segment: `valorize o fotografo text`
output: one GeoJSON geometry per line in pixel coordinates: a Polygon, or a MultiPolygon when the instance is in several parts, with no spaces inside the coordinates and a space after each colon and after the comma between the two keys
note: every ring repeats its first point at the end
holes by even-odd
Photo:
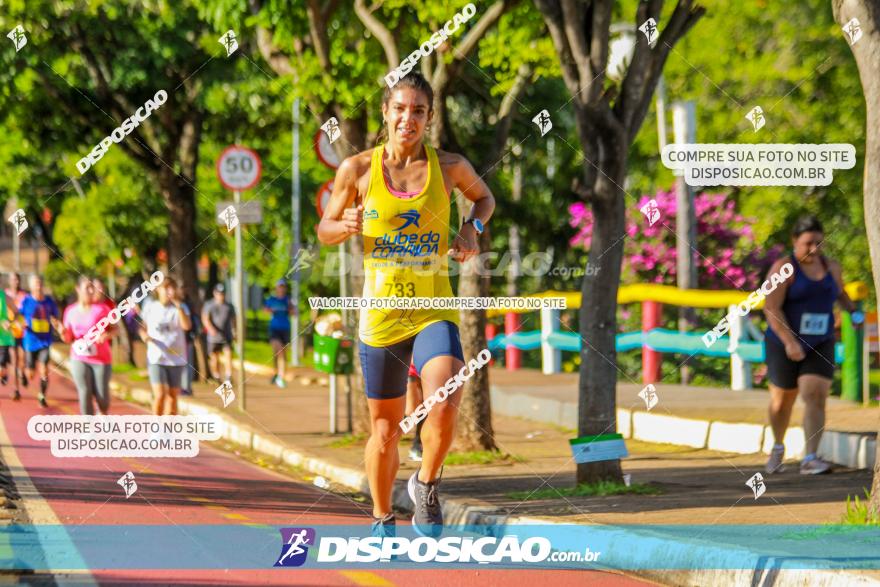
{"type": "Polygon", "coordinates": [[[780,268],[779,272],[771,275],[769,279],[764,282],[759,289],[749,294],[747,298],[736,307],[736,314],[732,311],[720,321],[713,330],[708,332],[702,336],[702,340],[707,348],[711,347],[716,341],[720,337],[727,333],[730,328],[730,321],[735,318],[737,314],[742,317],[746,316],[759,303],[768,295],[774,291],[778,286],[786,281],[793,273],[794,269],[792,263],[786,263],[780,268]]]}
{"type": "Polygon", "coordinates": [[[112,143],[119,143],[136,128],[150,116],[152,112],[164,104],[167,100],[167,91],[159,90],[154,96],[152,100],[148,99],[144,105],[136,110],[134,115],[122,121],[121,125],[112,131],[110,135],[101,140],[87,156],[79,160],[76,165],[80,173],[84,174],[104,156],[112,143]]]}

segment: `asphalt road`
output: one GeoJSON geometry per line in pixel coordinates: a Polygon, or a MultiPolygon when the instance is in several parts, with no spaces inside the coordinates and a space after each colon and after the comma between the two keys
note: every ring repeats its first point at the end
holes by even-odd
{"type": "MultiPolygon", "coordinates": [[[[42,409],[35,400],[35,383],[20,402],[12,402],[10,388],[0,388],[0,441],[5,462],[14,475],[32,524],[63,524],[68,530],[83,525],[118,525],[121,541],[128,525],[157,525],[181,527],[189,525],[247,525],[259,528],[368,523],[369,506],[253,464],[203,442],[197,458],[55,458],[47,443],[29,438],[26,424],[33,414],[79,414],[73,383],[53,370],[48,409],[42,409]],[[135,475],[138,490],[127,500],[117,480],[129,470],[135,475]]],[[[266,569],[63,570],[55,569],[21,576],[0,575],[0,581],[24,584],[177,585],[351,585],[371,586],[416,585],[420,587],[459,585],[479,585],[532,586],[552,581],[555,587],[574,585],[624,586],[653,584],[615,573],[598,571],[496,570],[486,567],[470,570],[318,570],[306,568],[273,568],[276,552],[266,552],[266,569]]],[[[114,399],[111,414],[143,414],[143,409],[114,399]]],[[[12,554],[0,546],[0,559],[12,554]]],[[[179,539],[187,540],[183,527],[179,539]]],[[[174,549],[173,541],[162,548],[174,549]]]]}

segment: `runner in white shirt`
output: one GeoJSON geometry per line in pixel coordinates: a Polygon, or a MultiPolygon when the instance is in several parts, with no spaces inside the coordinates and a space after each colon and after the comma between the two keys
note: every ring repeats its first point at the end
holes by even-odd
{"type": "Polygon", "coordinates": [[[142,313],[143,324],[140,331],[141,338],[147,345],[147,354],[148,370],[154,396],[153,410],[155,415],[177,415],[177,397],[180,392],[187,360],[185,332],[192,327],[188,309],[182,302],[175,280],[167,276],[160,287],[155,290],[159,300],[146,304],[142,313]]]}

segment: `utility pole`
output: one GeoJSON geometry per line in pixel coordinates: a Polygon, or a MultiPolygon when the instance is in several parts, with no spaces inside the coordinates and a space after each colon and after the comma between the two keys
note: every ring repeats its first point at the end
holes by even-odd
{"type": "MultiPolygon", "coordinates": [[[[293,237],[291,257],[294,264],[298,262],[298,258],[301,248],[301,195],[299,155],[300,109],[300,98],[296,97],[293,102],[292,159],[292,194],[291,201],[292,211],[293,237]]],[[[294,271],[291,293],[291,297],[294,307],[293,320],[291,324],[291,350],[290,362],[293,367],[298,367],[300,363],[300,342],[299,331],[301,270],[294,271]]]]}
{"type": "MultiPolygon", "coordinates": [[[[518,292],[518,288],[517,281],[521,274],[521,256],[520,243],[521,241],[518,226],[514,225],[510,225],[509,233],[510,264],[507,279],[507,295],[511,297],[517,296],[518,292]]],[[[512,198],[513,202],[520,202],[522,198],[522,174],[520,156],[522,152],[520,145],[515,145],[512,150],[513,159],[512,198]]]]}
{"type": "MultiPolygon", "coordinates": [[[[677,262],[677,286],[681,289],[693,289],[697,288],[696,253],[696,220],[694,206],[694,190],[686,184],[685,175],[676,175],[676,240],[677,262]]],[[[673,127],[676,144],[696,143],[695,102],[688,100],[673,103],[673,127]]],[[[689,331],[695,322],[695,314],[692,308],[680,307],[678,325],[681,332],[689,331]]],[[[688,384],[690,379],[690,370],[685,364],[680,371],[682,384],[688,384]]]]}
{"type": "MultiPolygon", "coordinates": [[[[245,367],[245,319],[246,305],[245,296],[242,239],[242,232],[243,226],[240,222],[235,228],[235,289],[239,307],[236,313],[236,332],[238,340],[239,362],[239,406],[242,411],[246,411],[246,395],[245,384],[246,380],[245,367]]],[[[234,205],[236,210],[241,210],[241,199],[239,190],[234,190],[234,205]]]]}

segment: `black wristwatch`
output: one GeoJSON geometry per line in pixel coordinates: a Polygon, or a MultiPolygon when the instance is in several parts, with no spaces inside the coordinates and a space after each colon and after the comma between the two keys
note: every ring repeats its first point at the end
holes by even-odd
{"type": "Polygon", "coordinates": [[[463,225],[468,224],[472,224],[477,234],[480,235],[484,232],[484,226],[482,222],[477,218],[470,218],[464,221],[463,225]]]}

